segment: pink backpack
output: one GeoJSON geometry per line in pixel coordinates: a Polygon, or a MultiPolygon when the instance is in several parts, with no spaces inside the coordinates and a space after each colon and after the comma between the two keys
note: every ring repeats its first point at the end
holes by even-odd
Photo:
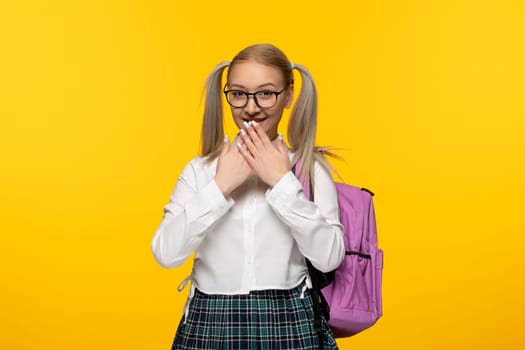
{"type": "MultiPolygon", "coordinates": [[[[370,327],[382,316],[382,282],[383,252],[378,245],[374,207],[372,199],[373,193],[366,189],[336,182],[341,225],[344,227],[344,239],[346,255],[339,267],[332,273],[324,274],[316,269],[308,262],[314,290],[322,288],[320,298],[324,297],[320,304],[313,302],[320,306],[326,301],[325,306],[325,316],[335,337],[349,337],[370,327]]],[[[312,200],[310,193],[311,184],[307,180],[302,183],[305,195],[312,200]]]]}

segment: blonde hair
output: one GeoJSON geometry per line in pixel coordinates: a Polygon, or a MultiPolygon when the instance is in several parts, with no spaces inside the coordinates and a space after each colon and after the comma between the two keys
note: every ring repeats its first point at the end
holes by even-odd
{"type": "Polygon", "coordinates": [[[223,145],[224,133],[222,103],[222,75],[225,68],[229,66],[228,77],[232,67],[239,62],[253,61],[274,67],[281,71],[286,87],[293,86],[293,68],[297,69],[301,75],[302,81],[300,93],[292,111],[288,126],[288,140],[290,148],[294,152],[293,165],[301,158],[300,179],[308,177],[313,180],[313,168],[315,159],[331,171],[331,168],[324,155],[333,155],[327,148],[315,146],[317,119],[317,94],[313,78],[307,69],[299,64],[292,64],[281,50],[270,44],[256,44],[248,47],[239,52],[230,63],[226,62],[220,63],[209,75],[206,84],[206,97],[201,139],[201,154],[207,161],[211,161],[219,155],[223,145]]]}

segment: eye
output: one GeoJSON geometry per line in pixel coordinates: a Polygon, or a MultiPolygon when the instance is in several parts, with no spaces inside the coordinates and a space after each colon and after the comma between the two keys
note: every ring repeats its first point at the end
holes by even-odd
{"type": "Polygon", "coordinates": [[[276,92],[268,90],[264,90],[256,93],[258,99],[263,100],[272,100],[274,97],[276,92]]]}
{"type": "Polygon", "coordinates": [[[237,98],[237,97],[241,97],[245,96],[245,92],[238,90],[234,90],[229,92],[231,96],[237,98]]]}

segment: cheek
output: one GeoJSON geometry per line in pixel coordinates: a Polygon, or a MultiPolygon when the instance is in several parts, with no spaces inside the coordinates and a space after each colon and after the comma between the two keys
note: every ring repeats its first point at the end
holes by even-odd
{"type": "Polygon", "coordinates": [[[281,119],[282,116],[284,111],[284,105],[280,105],[279,107],[274,110],[272,110],[269,114],[269,115],[272,119],[273,120],[277,120],[281,119]]]}
{"type": "Polygon", "coordinates": [[[267,128],[271,129],[275,127],[279,124],[281,120],[282,114],[277,111],[275,111],[267,116],[268,118],[267,122],[266,127],[267,128]]]}
{"type": "Polygon", "coordinates": [[[238,128],[241,128],[243,122],[242,120],[241,113],[237,110],[233,110],[231,111],[234,121],[238,128]]]}

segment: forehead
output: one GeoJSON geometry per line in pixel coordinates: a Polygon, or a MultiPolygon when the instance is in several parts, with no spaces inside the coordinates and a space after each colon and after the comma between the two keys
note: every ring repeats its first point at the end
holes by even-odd
{"type": "Polygon", "coordinates": [[[252,61],[235,63],[230,69],[228,76],[228,86],[237,86],[252,89],[268,84],[272,84],[280,88],[284,80],[281,72],[278,68],[252,61]]]}

